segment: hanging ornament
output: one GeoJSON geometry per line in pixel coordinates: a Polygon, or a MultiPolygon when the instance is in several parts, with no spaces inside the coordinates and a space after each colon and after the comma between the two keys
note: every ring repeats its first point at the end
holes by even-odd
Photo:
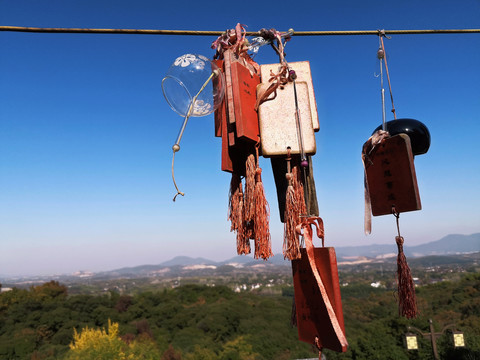
{"type": "Polygon", "coordinates": [[[190,117],[199,117],[207,115],[213,112],[221,105],[224,94],[224,83],[221,71],[216,64],[212,62],[202,55],[190,54],[186,54],[179,57],[174,61],[166,75],[162,81],[162,86],[163,94],[169,105],[175,112],[184,117],[184,121],[181,127],[175,143],[172,148],[173,152],[172,165],[172,177],[177,193],[173,199],[174,202],[178,195],[185,195],[177,187],[174,174],[174,165],[175,153],[180,150],[180,142],[190,117]]]}
{"type": "Polygon", "coordinates": [[[325,348],[344,353],[347,349],[348,343],[346,339],[339,282],[335,250],[331,247],[324,247],[324,230],[322,218],[317,217],[307,217],[297,227],[298,234],[304,236],[305,248],[300,249],[301,257],[292,261],[292,268],[294,284],[296,317],[299,339],[317,347],[319,351],[319,358],[321,358],[321,352],[325,348]],[[316,236],[322,240],[322,247],[314,247],[313,242],[313,234],[312,225],[316,231],[316,236]]]}
{"type": "Polygon", "coordinates": [[[258,109],[262,150],[263,157],[271,157],[285,155],[289,146],[292,154],[300,155],[302,161],[306,161],[306,155],[314,155],[316,151],[315,132],[319,130],[318,116],[310,71],[309,61],[288,63],[288,72],[282,73],[284,65],[280,64],[260,65],[262,82],[257,91],[258,97],[258,109]]]}
{"type": "Polygon", "coordinates": [[[405,134],[399,134],[394,136],[386,135],[379,143],[375,144],[372,141],[368,142],[363,153],[367,187],[373,216],[392,214],[392,208],[395,207],[398,212],[405,212],[419,210],[421,209],[421,203],[418,188],[410,141],[409,137],[405,134]],[[367,150],[370,146],[372,144],[370,152],[367,150]]]}
{"type": "Polygon", "coordinates": [[[212,43],[212,48],[216,49],[215,60],[222,68],[225,75],[226,93],[223,104],[215,114],[215,134],[222,136],[222,171],[232,172],[232,184],[238,184],[237,179],[245,178],[245,183],[242,202],[235,202],[232,198],[234,193],[230,190],[229,209],[229,214],[238,213],[240,209],[233,210],[231,205],[242,206],[241,225],[232,223],[232,228],[237,228],[237,254],[250,253],[250,239],[255,240],[255,258],[267,259],[274,254],[271,251],[269,227],[269,211],[261,179],[261,170],[258,164],[258,150],[259,133],[258,116],[255,108],[256,98],[256,88],[260,81],[259,67],[248,54],[249,44],[245,37],[245,25],[238,24],[234,29],[228,30],[212,43]]]}
{"type": "Polygon", "coordinates": [[[424,154],[428,151],[430,144],[430,134],[427,127],[418,120],[410,119],[397,119],[387,62],[383,39],[385,32],[379,32],[379,38],[380,46],[376,56],[380,61],[381,96],[382,102],[382,125],[376,128],[371,136],[363,146],[362,151],[362,159],[364,167],[365,179],[365,233],[369,234],[371,230],[371,215],[375,216],[391,214],[395,215],[398,234],[395,239],[398,247],[397,268],[397,279],[399,302],[399,313],[408,318],[416,317],[416,300],[414,283],[403,250],[404,238],[400,235],[399,218],[402,212],[421,210],[421,205],[414,163],[414,155],[424,154]],[[387,122],[386,118],[384,89],[383,84],[383,63],[384,61],[387,76],[394,120],[387,122]]]}

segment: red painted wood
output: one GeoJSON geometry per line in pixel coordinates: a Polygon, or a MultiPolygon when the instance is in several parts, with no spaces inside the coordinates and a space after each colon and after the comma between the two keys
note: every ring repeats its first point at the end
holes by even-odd
{"type": "MultiPolygon", "coordinates": [[[[339,352],[346,352],[347,346],[341,343],[337,336],[330,319],[323,299],[308,260],[306,249],[301,248],[301,259],[296,260],[292,260],[292,268],[294,284],[297,321],[299,340],[312,344],[316,343],[314,338],[318,337],[318,341],[321,347],[327,348],[339,352]]],[[[343,314],[338,274],[335,251],[333,247],[322,247],[318,248],[314,248],[315,263],[316,265],[341,329],[345,333],[343,314]]]]}
{"type": "Polygon", "coordinates": [[[227,116],[223,116],[221,120],[222,120],[221,126],[222,144],[221,165],[221,169],[222,171],[233,172],[233,165],[232,160],[230,156],[229,149],[229,137],[228,128],[229,126],[227,116]]]}
{"type": "Polygon", "coordinates": [[[232,78],[231,71],[231,65],[236,59],[234,54],[231,49],[224,52],[224,61],[225,79],[225,83],[226,89],[225,87],[226,106],[227,114],[229,123],[231,124],[235,123],[234,99],[233,90],[232,78]]]}
{"type": "Polygon", "coordinates": [[[421,204],[416,177],[413,157],[411,149],[410,138],[405,134],[399,134],[386,139],[382,144],[381,143],[370,157],[371,163],[366,163],[366,174],[367,184],[370,196],[372,212],[373,216],[392,214],[392,207],[394,206],[397,213],[419,210],[421,209],[421,204]]]}
{"type": "Polygon", "coordinates": [[[260,78],[255,74],[251,74],[248,68],[243,65],[239,62],[232,62],[231,67],[232,89],[233,93],[234,111],[236,127],[236,134],[237,138],[252,141],[256,143],[259,139],[259,130],[258,115],[255,110],[256,98],[256,87],[260,82],[260,78]]]}
{"type": "MultiPolygon", "coordinates": [[[[221,128],[223,121],[226,117],[226,108],[225,95],[220,105],[215,111],[214,115],[215,127],[214,125],[215,131],[215,136],[217,137],[221,137],[222,135],[222,128],[221,128]]],[[[224,76],[224,71],[223,67],[224,61],[222,60],[213,60],[213,62],[217,65],[220,70],[222,70],[222,76],[224,76]]],[[[216,82],[214,81],[213,85],[216,86],[216,82]]]]}

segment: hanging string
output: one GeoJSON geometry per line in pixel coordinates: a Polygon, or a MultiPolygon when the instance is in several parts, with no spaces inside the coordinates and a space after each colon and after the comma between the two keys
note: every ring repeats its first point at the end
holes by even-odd
{"type": "Polygon", "coordinates": [[[257,101],[255,107],[256,111],[262,102],[269,100],[273,100],[276,96],[276,92],[278,88],[288,83],[289,79],[288,68],[288,64],[285,58],[285,54],[284,49],[287,42],[291,39],[291,35],[287,35],[281,33],[274,29],[267,30],[262,28],[259,32],[261,37],[268,41],[279,57],[280,67],[276,74],[271,71],[269,80],[260,84],[257,90],[257,101]],[[273,97],[269,96],[273,94],[273,97]]]}
{"type": "MultiPolygon", "coordinates": [[[[184,121],[178,135],[175,143],[172,147],[173,152],[172,161],[172,167],[171,167],[173,183],[177,191],[176,195],[173,198],[174,203],[178,195],[184,196],[185,194],[179,190],[175,180],[174,167],[175,154],[180,150],[180,145],[179,145],[188,121],[193,111],[198,97],[208,84],[214,76],[219,76],[219,73],[213,71],[204,83],[198,92],[193,98],[190,103],[189,108],[185,116],[184,121]]],[[[166,79],[164,78],[162,82],[166,79]]]]}
{"type": "MultiPolygon", "coordinates": [[[[382,52],[382,58],[384,59],[385,63],[385,68],[387,76],[387,79],[389,87],[389,91],[392,105],[392,109],[391,112],[393,113],[395,121],[397,119],[396,114],[393,98],[393,96],[391,84],[388,67],[387,59],[384,45],[383,38],[386,37],[384,29],[378,32],[380,33],[379,34],[380,45],[382,52]]],[[[382,77],[382,91],[383,89],[383,75],[382,77]]],[[[382,129],[386,131],[386,128],[382,129]]],[[[383,61],[380,59],[379,57],[380,61],[383,61]]]]}
{"type": "MultiPolygon", "coordinates": [[[[385,100],[385,94],[383,76],[383,67],[384,51],[382,48],[381,44],[380,44],[379,44],[379,48],[377,52],[377,58],[379,59],[380,63],[380,73],[381,91],[381,95],[382,117],[382,129],[383,131],[387,131],[386,121],[385,100]]],[[[379,43],[380,43],[380,40],[381,36],[379,36],[379,43]]]]}
{"type": "MultiPolygon", "coordinates": [[[[185,193],[180,191],[176,183],[174,171],[174,167],[175,155],[178,150],[176,152],[174,148],[172,158],[172,160],[171,173],[172,171],[172,179],[175,187],[177,191],[176,195],[173,197],[173,201],[175,202],[178,195],[184,196],[185,194],[185,193]]],[[[179,150],[179,147],[178,148],[179,150]]]]}

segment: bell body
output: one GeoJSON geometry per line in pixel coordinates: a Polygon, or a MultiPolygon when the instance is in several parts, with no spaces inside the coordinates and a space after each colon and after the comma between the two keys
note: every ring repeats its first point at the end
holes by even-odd
{"type": "MultiPolygon", "coordinates": [[[[392,120],[386,123],[386,129],[389,133],[392,136],[403,133],[409,136],[413,155],[419,155],[427,153],[430,146],[431,140],[430,133],[427,127],[421,122],[417,120],[408,118],[404,118],[400,119],[392,120]]],[[[381,125],[375,129],[373,133],[374,133],[378,130],[383,129],[381,125]]]]}

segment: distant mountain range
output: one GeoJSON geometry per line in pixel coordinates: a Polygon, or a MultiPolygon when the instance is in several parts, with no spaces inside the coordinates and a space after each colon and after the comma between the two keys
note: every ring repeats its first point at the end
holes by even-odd
{"type": "MultiPolygon", "coordinates": [[[[404,252],[407,257],[420,257],[432,255],[448,255],[475,252],[480,252],[480,233],[476,233],[469,235],[452,234],[446,236],[439,240],[415,246],[404,245],[404,252]]],[[[372,258],[381,257],[390,254],[397,254],[397,246],[393,240],[392,244],[382,245],[355,246],[343,247],[339,247],[335,248],[336,252],[338,258],[361,256],[372,258]]]]}
{"type": "MultiPolygon", "coordinates": [[[[193,258],[185,256],[179,256],[156,265],[144,265],[124,268],[96,273],[82,271],[69,275],[58,275],[58,279],[64,281],[81,278],[94,279],[123,278],[192,276],[206,275],[210,276],[226,274],[234,272],[247,274],[254,270],[256,272],[260,271],[277,273],[284,272],[290,272],[290,261],[284,259],[283,254],[277,254],[266,261],[254,259],[252,255],[246,256],[236,256],[223,261],[214,261],[203,258],[193,258]]],[[[426,262],[431,265],[448,263],[455,264],[480,258],[477,254],[467,255],[471,253],[480,253],[480,232],[469,235],[450,234],[439,240],[416,246],[404,245],[404,252],[410,264],[422,264],[426,262]]],[[[393,240],[391,244],[339,247],[335,247],[336,256],[339,267],[351,265],[370,263],[393,263],[397,253],[397,246],[393,240]]],[[[40,276],[36,280],[52,277],[40,276]]]]}
{"type": "MultiPolygon", "coordinates": [[[[135,274],[160,273],[163,269],[175,267],[184,267],[196,270],[208,269],[209,266],[220,267],[226,267],[230,266],[239,267],[261,265],[270,266],[289,265],[289,261],[285,260],[282,254],[278,254],[266,261],[261,260],[257,260],[250,256],[238,256],[222,261],[217,262],[203,258],[193,258],[185,256],[178,256],[172,259],[156,265],[145,265],[119,269],[107,273],[120,275],[135,274]]],[[[467,253],[480,252],[480,233],[476,233],[469,235],[452,234],[446,236],[439,240],[421,245],[413,246],[404,246],[404,252],[408,258],[422,257],[434,255],[451,255],[467,253]]],[[[364,258],[373,259],[381,259],[396,256],[397,252],[397,245],[395,243],[386,245],[376,245],[336,247],[335,250],[339,264],[343,262],[364,258]]]]}

